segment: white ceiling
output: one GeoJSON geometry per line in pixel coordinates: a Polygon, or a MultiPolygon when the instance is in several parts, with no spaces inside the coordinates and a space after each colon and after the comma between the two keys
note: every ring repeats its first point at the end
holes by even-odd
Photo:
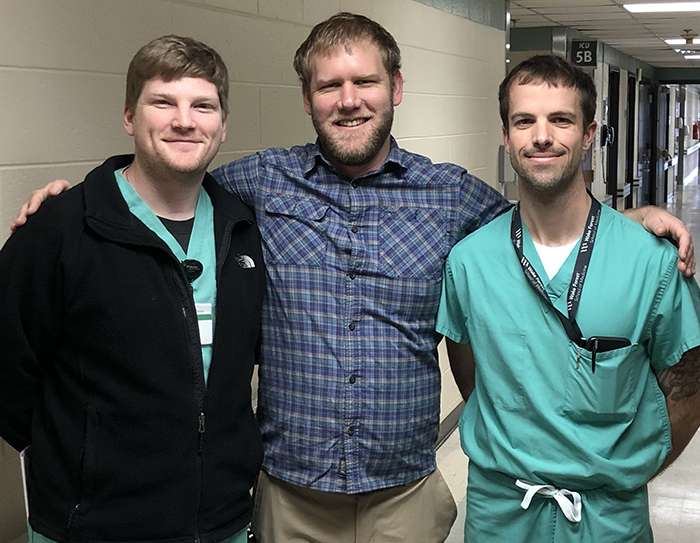
{"type": "Polygon", "coordinates": [[[622,7],[626,3],[651,3],[663,0],[510,0],[511,26],[516,28],[561,26],[573,28],[585,34],[592,39],[597,39],[630,56],[656,67],[665,68],[700,68],[700,61],[684,59],[683,55],[676,53],[674,49],[696,49],[700,55],[700,44],[668,46],[663,40],[671,38],[679,38],[684,29],[689,29],[700,35],[700,12],[670,13],[630,13],[622,7]]]}

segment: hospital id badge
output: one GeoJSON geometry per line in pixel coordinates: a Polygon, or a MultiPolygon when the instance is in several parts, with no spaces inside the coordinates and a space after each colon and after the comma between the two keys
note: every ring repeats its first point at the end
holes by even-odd
{"type": "Polygon", "coordinates": [[[211,345],[213,341],[213,324],[212,303],[195,303],[200,336],[200,341],[202,345],[211,345]]]}

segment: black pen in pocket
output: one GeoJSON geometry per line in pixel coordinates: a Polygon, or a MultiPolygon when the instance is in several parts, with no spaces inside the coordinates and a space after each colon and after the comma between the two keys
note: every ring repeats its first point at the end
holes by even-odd
{"type": "Polygon", "coordinates": [[[627,338],[617,337],[593,336],[586,340],[585,347],[588,350],[592,353],[592,372],[595,373],[596,362],[596,352],[605,352],[625,347],[630,346],[631,342],[627,338]]]}

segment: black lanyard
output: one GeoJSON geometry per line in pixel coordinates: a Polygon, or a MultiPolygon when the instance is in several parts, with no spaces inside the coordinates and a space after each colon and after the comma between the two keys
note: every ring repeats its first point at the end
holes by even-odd
{"type": "Polygon", "coordinates": [[[511,239],[525,276],[530,285],[553,307],[565,330],[568,337],[579,347],[586,347],[586,342],[575,319],[576,312],[578,307],[596,236],[601,213],[601,204],[589,194],[592,200],[584,232],[581,239],[579,250],[569,287],[567,298],[568,316],[563,315],[552,303],[542,281],[534,268],[524,255],[523,250],[523,240],[522,223],[518,203],[513,211],[511,225],[511,239]]]}
{"type": "Polygon", "coordinates": [[[569,339],[578,346],[592,352],[592,370],[595,374],[595,367],[596,353],[609,351],[631,345],[630,341],[626,338],[602,336],[591,336],[586,340],[574,318],[578,307],[596,236],[601,213],[601,204],[589,193],[592,201],[570,283],[567,298],[567,304],[568,316],[563,315],[552,303],[540,278],[534,268],[524,255],[523,250],[523,244],[522,223],[518,204],[513,211],[511,226],[511,240],[522,267],[524,275],[530,284],[553,308],[562,324],[569,339]]]}

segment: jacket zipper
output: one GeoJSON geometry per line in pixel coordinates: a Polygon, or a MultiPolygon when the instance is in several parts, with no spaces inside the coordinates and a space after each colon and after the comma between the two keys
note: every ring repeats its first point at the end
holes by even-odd
{"type": "MultiPolygon", "coordinates": [[[[199,525],[198,521],[202,498],[203,466],[203,438],[206,427],[206,417],[205,413],[206,393],[204,382],[203,364],[199,364],[194,370],[195,380],[195,395],[199,411],[198,420],[198,435],[197,466],[199,481],[197,496],[195,535],[194,543],[200,543],[199,525]],[[197,392],[204,389],[203,395],[197,392]],[[198,376],[201,376],[201,382],[199,382],[198,376]]],[[[217,283],[230,249],[232,231],[236,223],[229,220],[225,228],[220,252],[217,259],[216,277],[217,283]]],[[[179,261],[180,271],[179,276],[186,286],[185,300],[190,303],[190,307],[194,309],[194,298],[191,284],[187,281],[179,261]]],[[[186,305],[182,305],[183,315],[187,329],[189,330],[188,322],[188,313],[186,305]]],[[[215,342],[212,346],[212,363],[214,359],[215,342]]],[[[198,357],[194,353],[192,358],[197,361],[198,357]]],[[[216,325],[213,333],[216,334],[216,325]]]]}
{"type": "MultiPolygon", "coordinates": [[[[184,274],[182,266],[178,261],[178,275],[184,288],[182,293],[183,297],[183,304],[182,308],[186,329],[190,337],[190,354],[192,362],[194,379],[194,393],[198,411],[197,422],[198,439],[197,444],[197,468],[198,479],[196,503],[195,510],[194,543],[200,543],[199,522],[199,515],[202,497],[203,463],[202,455],[203,447],[203,436],[205,429],[205,414],[206,394],[201,353],[198,357],[196,350],[200,348],[199,343],[194,341],[192,335],[191,320],[196,314],[192,287],[184,274]]],[[[194,329],[198,330],[198,322],[194,320],[194,329]]]]}

